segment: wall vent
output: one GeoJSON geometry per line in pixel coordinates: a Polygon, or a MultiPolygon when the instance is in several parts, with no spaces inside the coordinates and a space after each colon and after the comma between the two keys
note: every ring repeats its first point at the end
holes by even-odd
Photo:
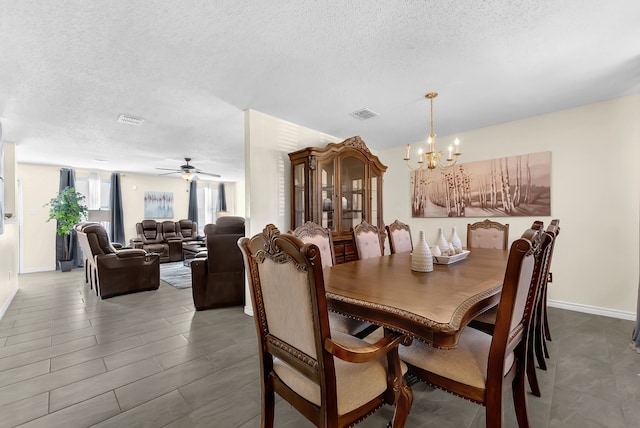
{"type": "Polygon", "coordinates": [[[379,114],[367,108],[362,108],[364,109],[357,110],[349,114],[353,117],[360,120],[364,120],[379,116],[379,114]]]}
{"type": "Polygon", "coordinates": [[[144,119],[127,115],[123,114],[122,114],[118,117],[117,122],[120,123],[135,126],[140,126],[144,121],[144,119]]]}

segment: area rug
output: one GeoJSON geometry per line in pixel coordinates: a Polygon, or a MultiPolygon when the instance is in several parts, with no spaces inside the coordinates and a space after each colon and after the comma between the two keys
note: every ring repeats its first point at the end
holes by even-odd
{"type": "Polygon", "coordinates": [[[190,267],[184,265],[182,261],[178,262],[164,263],[160,264],[160,279],[166,282],[170,285],[176,288],[191,288],[191,271],[190,267]]]}

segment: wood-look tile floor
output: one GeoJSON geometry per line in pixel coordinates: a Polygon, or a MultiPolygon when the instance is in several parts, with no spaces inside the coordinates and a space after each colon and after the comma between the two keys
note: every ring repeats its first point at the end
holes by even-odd
{"type": "MultiPolygon", "coordinates": [[[[53,272],[21,275],[19,291],[0,323],[0,427],[245,427],[260,427],[260,384],[254,321],[239,307],[195,312],[190,289],[179,290],[163,283],[159,290],[99,300],[85,284],[83,271],[53,272]]],[[[628,348],[633,322],[550,308],[552,338],[548,371],[538,370],[543,397],[528,396],[531,427],[576,427],[640,427],[640,355],[628,348]]],[[[415,399],[406,427],[484,427],[484,408],[422,384],[413,385],[415,399]]],[[[278,400],[276,407],[276,426],[295,428],[312,426],[285,402],[278,400]]],[[[361,427],[384,427],[394,411],[388,405],[361,423],[361,427]]],[[[505,427],[517,427],[510,397],[508,393],[504,403],[505,427]]]]}

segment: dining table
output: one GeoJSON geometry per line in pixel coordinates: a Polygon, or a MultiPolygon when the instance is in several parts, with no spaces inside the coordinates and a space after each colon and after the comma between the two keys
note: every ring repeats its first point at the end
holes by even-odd
{"type": "Polygon", "coordinates": [[[410,336],[442,349],[455,348],[463,328],[475,317],[498,304],[508,259],[508,251],[496,249],[473,249],[463,260],[450,264],[434,264],[433,272],[417,272],[411,270],[411,254],[407,252],[348,262],[323,269],[327,303],[329,310],[360,320],[369,322],[410,336]]]}

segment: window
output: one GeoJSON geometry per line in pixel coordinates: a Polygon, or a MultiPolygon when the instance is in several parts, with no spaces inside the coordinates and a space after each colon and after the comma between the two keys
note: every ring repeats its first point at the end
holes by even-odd
{"type": "Polygon", "coordinates": [[[88,220],[100,223],[109,233],[110,229],[110,220],[111,216],[110,209],[110,190],[111,184],[110,179],[101,179],[97,173],[90,173],[88,177],[81,177],[76,179],[76,190],[85,196],[88,209],[88,220]]]}

